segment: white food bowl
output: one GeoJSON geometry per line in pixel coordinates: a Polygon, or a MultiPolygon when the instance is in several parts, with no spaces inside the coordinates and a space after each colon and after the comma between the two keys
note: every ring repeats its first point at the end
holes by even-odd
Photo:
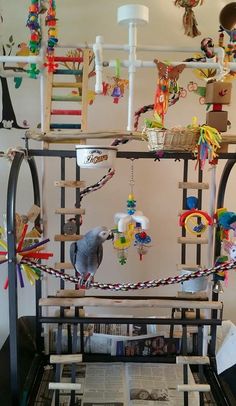
{"type": "Polygon", "coordinates": [[[117,152],[117,147],[106,147],[86,145],[76,145],[76,153],[77,165],[83,168],[87,168],[94,169],[103,167],[104,168],[109,168],[113,167],[117,152]]]}

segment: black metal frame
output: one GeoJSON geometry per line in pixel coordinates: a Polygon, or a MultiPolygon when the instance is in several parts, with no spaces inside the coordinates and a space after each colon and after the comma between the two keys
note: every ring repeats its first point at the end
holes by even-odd
{"type": "MultiPolygon", "coordinates": [[[[18,175],[25,156],[23,152],[16,152],[11,168],[9,178],[7,194],[7,232],[8,252],[9,294],[10,352],[11,390],[12,405],[19,404],[19,382],[18,359],[18,345],[17,322],[18,315],[17,294],[17,284],[15,268],[16,264],[15,214],[15,209],[18,175]]],[[[40,206],[40,191],[37,170],[34,159],[35,156],[61,157],[61,175],[63,180],[65,158],[76,158],[76,151],[56,150],[36,150],[32,149],[27,151],[27,161],[29,165],[33,182],[34,198],[34,203],[40,206]]],[[[146,324],[151,324],[155,323],[164,324],[182,324],[185,331],[185,326],[190,324],[197,325],[201,328],[203,324],[215,325],[213,328],[216,332],[216,325],[222,322],[218,319],[216,313],[213,313],[213,320],[209,320],[207,323],[199,318],[192,320],[173,320],[172,318],[164,320],[162,319],[132,319],[132,321],[142,322],[146,324]]],[[[36,283],[36,316],[37,324],[36,328],[38,341],[38,351],[42,350],[41,333],[41,323],[49,323],[58,322],[58,318],[48,318],[42,317],[40,309],[38,305],[38,300],[41,296],[41,282],[36,283]]],[[[223,173],[219,190],[218,204],[222,205],[227,180],[231,170],[236,160],[235,153],[224,153],[219,156],[220,159],[230,159],[227,164],[223,173]]],[[[154,152],[128,152],[118,152],[118,158],[150,159],[159,160],[154,152]]],[[[83,332],[83,323],[96,322],[109,323],[103,318],[64,318],[62,312],[60,320],[60,326],[64,322],[76,325],[80,322],[83,332]]],[[[162,159],[171,159],[178,160],[182,159],[186,162],[195,159],[193,155],[189,153],[164,152],[162,159]]],[[[113,318],[114,322],[127,324],[128,320],[121,318],[113,318]]],[[[61,251],[61,261],[64,258],[63,245],[61,251]]],[[[121,357],[119,360],[127,361],[127,357],[121,357]]],[[[65,198],[62,193],[61,198],[62,205],[65,198]]],[[[173,358],[167,361],[168,357],[165,362],[173,362],[173,358]]],[[[199,261],[199,253],[197,253],[197,261],[199,261]]],[[[145,362],[150,362],[150,356],[145,362]]],[[[155,362],[157,362],[159,357],[155,357],[155,362]]],[[[79,169],[77,169],[77,177],[79,173],[79,169]]],[[[101,360],[105,357],[97,357],[101,360]]],[[[75,343],[73,343],[73,350],[75,347],[75,343]]],[[[184,251],[181,256],[185,256],[184,251]]],[[[165,360],[161,356],[162,362],[165,360]]],[[[185,167],[185,171],[189,170],[185,167]]],[[[60,348],[56,349],[60,352],[60,348]]],[[[60,286],[63,287],[63,282],[60,286]]],[[[213,350],[211,355],[214,355],[213,350]]],[[[142,363],[144,359],[142,356],[142,363]]],[[[95,360],[93,355],[93,361],[95,360]]],[[[141,359],[136,360],[141,361],[141,359]]]]}
{"type": "MultiPolygon", "coordinates": [[[[20,382],[18,366],[19,368],[18,355],[18,333],[17,329],[18,311],[17,291],[16,256],[15,216],[16,197],[18,177],[23,160],[24,162],[25,153],[23,152],[16,152],[11,166],[9,177],[7,193],[7,209],[6,213],[7,221],[7,233],[8,255],[8,267],[9,289],[9,326],[10,348],[10,359],[11,393],[12,405],[16,405],[20,404],[19,393],[20,382]]],[[[40,191],[37,170],[34,158],[27,159],[30,170],[33,184],[34,200],[34,204],[40,206],[40,191]]],[[[41,296],[41,280],[36,285],[36,320],[41,316],[41,310],[37,305],[38,301],[41,296]]],[[[38,340],[37,342],[40,347],[39,340],[41,335],[39,330],[40,326],[38,321],[36,329],[38,340]]],[[[36,221],[39,221],[39,217],[36,221]]]]}

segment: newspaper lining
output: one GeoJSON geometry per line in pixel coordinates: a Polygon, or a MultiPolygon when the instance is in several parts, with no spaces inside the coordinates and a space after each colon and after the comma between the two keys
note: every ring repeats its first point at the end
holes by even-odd
{"type": "MultiPolygon", "coordinates": [[[[133,406],[137,405],[146,406],[178,406],[183,405],[183,394],[176,391],[177,384],[182,383],[183,375],[183,370],[180,365],[170,364],[116,363],[109,364],[107,363],[88,363],[76,366],[76,382],[81,383],[81,387],[80,391],[76,391],[76,406],[133,406]]],[[[62,372],[61,381],[66,382],[71,382],[71,365],[64,365],[62,372]]],[[[65,391],[61,391],[60,400],[60,406],[70,406],[70,393],[65,391]]],[[[189,396],[189,406],[199,406],[198,394],[192,392],[189,396]]],[[[193,377],[189,369],[189,383],[194,383],[193,377]]]]}

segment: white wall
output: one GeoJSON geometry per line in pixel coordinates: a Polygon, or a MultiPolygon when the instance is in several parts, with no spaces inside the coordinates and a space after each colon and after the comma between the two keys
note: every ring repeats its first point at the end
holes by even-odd
{"type": "MultiPolygon", "coordinates": [[[[138,160],[135,164],[135,193],[138,206],[151,220],[152,248],[141,263],[134,248],[129,250],[128,263],[123,268],[119,265],[110,243],[106,243],[103,263],[96,276],[98,281],[135,281],[163,277],[176,274],[176,264],[180,262],[180,248],[176,241],[180,233],[177,214],[181,207],[181,192],[178,188],[178,181],[182,180],[182,163],[171,160],[156,162],[149,160],[138,160]]],[[[124,1],[86,0],[58,0],[58,28],[60,41],[64,43],[93,43],[97,35],[103,35],[106,43],[127,44],[127,29],[117,25],[116,19],[117,7],[127,3],[124,1]]],[[[231,1],[208,1],[196,9],[196,15],[202,35],[194,40],[184,36],[182,25],[183,10],[175,7],[172,0],[144,0],[140,2],[150,8],[150,23],[138,29],[138,43],[148,45],[199,46],[201,38],[208,36],[214,38],[216,43],[218,38],[218,18],[221,8],[231,1]]],[[[103,189],[84,198],[82,207],[87,207],[82,229],[82,233],[99,224],[113,227],[113,213],[126,209],[126,202],[129,191],[130,164],[129,160],[116,160],[116,176],[103,189]]],[[[115,129],[125,130],[127,123],[127,96],[116,106],[110,97],[97,96],[93,105],[89,107],[89,130],[115,129]]],[[[9,80],[14,107],[19,123],[27,119],[32,127],[36,127],[40,120],[39,81],[24,79],[22,87],[15,91],[13,80],[9,80]]],[[[29,1],[22,0],[2,1],[4,24],[2,38],[3,44],[12,33],[18,42],[27,41],[29,34],[25,26],[29,1]]],[[[59,207],[59,191],[53,187],[53,181],[59,178],[59,159],[46,159],[47,174],[45,193],[47,202],[48,232],[52,242],[55,234],[59,233],[59,218],[53,214],[54,208],[59,207]]],[[[193,116],[197,116],[200,123],[205,122],[205,107],[199,105],[197,96],[189,93],[188,97],[169,109],[166,119],[167,127],[190,124],[193,116]]],[[[135,110],[146,104],[152,103],[154,98],[156,75],[155,69],[137,71],[135,90],[135,110]]],[[[20,212],[26,213],[32,203],[32,193],[28,169],[25,164],[20,177],[17,207],[20,212]]],[[[235,323],[234,300],[235,272],[231,271],[228,285],[222,298],[224,302],[224,317],[232,319],[235,323]]],[[[34,289],[28,285],[24,289],[19,291],[19,314],[34,314],[34,289]]],[[[8,328],[8,312],[7,291],[2,291],[0,298],[0,345],[6,339],[8,328]]],[[[1,130],[1,151],[13,146],[24,145],[22,138],[24,131],[8,130],[1,130]]],[[[0,214],[2,218],[6,205],[6,192],[9,164],[6,160],[0,159],[0,214]]],[[[190,55],[141,53],[137,57],[150,60],[154,58],[173,60],[182,60],[190,55]]],[[[226,204],[229,210],[235,211],[234,177],[233,173],[227,193],[226,204]]],[[[88,185],[96,181],[105,174],[103,170],[93,172],[82,170],[82,177],[88,185]]],[[[178,285],[141,292],[145,294],[168,295],[177,293],[178,285]]],[[[120,150],[147,150],[146,144],[135,142],[119,147],[120,150]]],[[[186,70],[181,77],[180,84],[186,87],[190,80],[197,80],[192,71],[186,70]]],[[[232,124],[231,132],[235,133],[236,119],[234,114],[235,102],[234,91],[232,103],[229,109],[229,117],[232,124]]],[[[59,261],[59,244],[51,242],[48,248],[54,251],[54,262],[59,261]]],[[[58,280],[47,278],[49,292],[54,292],[59,285],[58,280]]],[[[68,165],[67,178],[74,178],[76,162],[72,161],[68,165]]],[[[128,58],[124,53],[106,52],[105,58],[128,58]]],[[[6,275],[6,268],[2,267],[0,274],[0,286],[3,285],[6,275]]],[[[196,180],[197,175],[192,162],[190,180],[196,180]]],[[[220,162],[217,168],[217,178],[219,179],[224,162],[220,162]]],[[[208,208],[208,194],[204,191],[204,209],[208,208]]],[[[30,148],[41,148],[41,143],[30,142],[30,148]]],[[[103,74],[105,78],[113,76],[115,71],[109,70],[103,74]]],[[[206,165],[203,175],[208,179],[210,166],[206,165]]],[[[71,193],[67,205],[73,207],[74,197],[71,193]]],[[[38,168],[41,175],[42,160],[38,159],[38,168]]],[[[122,75],[127,79],[127,72],[122,69],[122,75]]],[[[110,141],[100,142],[109,146],[110,141]]],[[[130,0],[129,4],[138,2],[130,0]]],[[[203,260],[206,266],[206,256],[203,260]]],[[[188,262],[194,262],[189,257],[188,262]]]]}

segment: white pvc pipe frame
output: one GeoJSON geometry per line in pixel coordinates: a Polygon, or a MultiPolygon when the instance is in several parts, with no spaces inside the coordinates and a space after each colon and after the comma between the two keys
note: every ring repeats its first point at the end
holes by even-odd
{"type": "MultiPolygon", "coordinates": [[[[95,91],[98,95],[102,93],[103,71],[103,66],[116,67],[116,60],[104,61],[103,58],[103,50],[122,50],[128,53],[128,60],[121,60],[121,66],[128,69],[129,75],[128,109],[127,127],[127,131],[133,132],[134,128],[133,124],[134,118],[134,113],[133,109],[134,103],[134,86],[136,70],[140,68],[151,68],[155,67],[154,61],[146,61],[137,59],[136,51],[159,52],[184,52],[191,53],[200,52],[200,49],[195,47],[181,47],[177,48],[174,46],[152,46],[154,45],[140,46],[137,45],[137,24],[134,22],[129,22],[129,40],[128,44],[121,45],[111,44],[103,44],[103,36],[97,36],[95,44],[58,44],[57,48],[83,48],[81,49],[88,48],[93,49],[95,56],[95,66],[96,76],[95,91]]],[[[212,62],[209,60],[206,62],[184,62],[186,68],[196,69],[197,68],[210,68],[217,69],[223,77],[225,52],[223,48],[219,47],[215,49],[215,51],[218,57],[218,62],[212,62]]],[[[0,62],[7,62],[11,63],[15,62],[38,63],[42,69],[41,75],[45,76],[45,68],[42,67],[45,60],[45,51],[36,56],[10,56],[0,55],[0,62]]],[[[11,73],[13,74],[5,73],[1,68],[0,73],[3,76],[25,76],[25,73],[17,72],[11,73]]],[[[227,64],[230,70],[236,70],[236,62],[232,62],[227,64]]],[[[181,61],[170,61],[171,64],[175,66],[183,62],[181,61]]]]}

